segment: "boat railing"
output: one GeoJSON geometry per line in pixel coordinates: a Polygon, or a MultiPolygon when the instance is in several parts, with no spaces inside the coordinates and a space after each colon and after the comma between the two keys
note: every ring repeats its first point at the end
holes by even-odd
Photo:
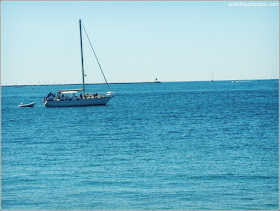
{"type": "Polygon", "coordinates": [[[88,99],[99,98],[108,97],[112,97],[114,96],[114,92],[110,91],[109,92],[105,92],[89,94],[87,93],[85,96],[77,94],[76,92],[74,93],[62,93],[55,96],[52,95],[48,97],[46,96],[44,100],[44,102],[47,101],[64,101],[75,100],[88,99]]]}
{"type": "Polygon", "coordinates": [[[110,91],[106,93],[106,97],[113,97],[114,96],[114,92],[110,91]]]}

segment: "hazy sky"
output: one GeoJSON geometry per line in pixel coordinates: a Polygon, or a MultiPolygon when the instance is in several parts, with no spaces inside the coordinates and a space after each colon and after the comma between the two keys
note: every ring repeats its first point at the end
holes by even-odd
{"type": "MultiPolygon", "coordinates": [[[[14,2],[1,1],[1,85],[18,84],[44,84],[67,83],[81,83],[81,65],[78,20],[82,20],[93,44],[105,74],[109,82],[124,82],[153,81],[156,77],[161,81],[190,81],[211,80],[213,72],[214,80],[266,79],[279,78],[279,7],[231,7],[228,2],[188,2],[158,2],[139,1],[123,2],[97,2],[93,1],[79,2],[55,2],[51,1],[41,2],[14,2]]],[[[84,34],[84,38],[86,83],[104,82],[96,61],[84,34]]]]}

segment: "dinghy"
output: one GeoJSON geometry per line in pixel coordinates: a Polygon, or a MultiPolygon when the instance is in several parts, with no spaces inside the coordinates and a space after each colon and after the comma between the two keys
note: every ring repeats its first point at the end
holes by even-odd
{"type": "Polygon", "coordinates": [[[35,103],[36,102],[31,102],[33,103],[25,104],[21,103],[18,107],[34,107],[35,103]]]}

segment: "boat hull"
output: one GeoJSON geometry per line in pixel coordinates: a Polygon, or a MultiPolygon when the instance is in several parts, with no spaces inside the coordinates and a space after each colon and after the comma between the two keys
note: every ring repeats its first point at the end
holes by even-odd
{"type": "Polygon", "coordinates": [[[83,106],[95,106],[106,105],[112,97],[111,96],[109,97],[96,98],[88,99],[76,100],[58,101],[46,101],[44,105],[47,107],[66,107],[83,106]]]}

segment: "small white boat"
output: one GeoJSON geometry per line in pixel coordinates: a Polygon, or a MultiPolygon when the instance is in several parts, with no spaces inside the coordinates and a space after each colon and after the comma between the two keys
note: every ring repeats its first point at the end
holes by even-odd
{"type": "Polygon", "coordinates": [[[18,107],[34,107],[35,103],[36,102],[31,102],[33,103],[25,104],[21,103],[18,107]]]}

